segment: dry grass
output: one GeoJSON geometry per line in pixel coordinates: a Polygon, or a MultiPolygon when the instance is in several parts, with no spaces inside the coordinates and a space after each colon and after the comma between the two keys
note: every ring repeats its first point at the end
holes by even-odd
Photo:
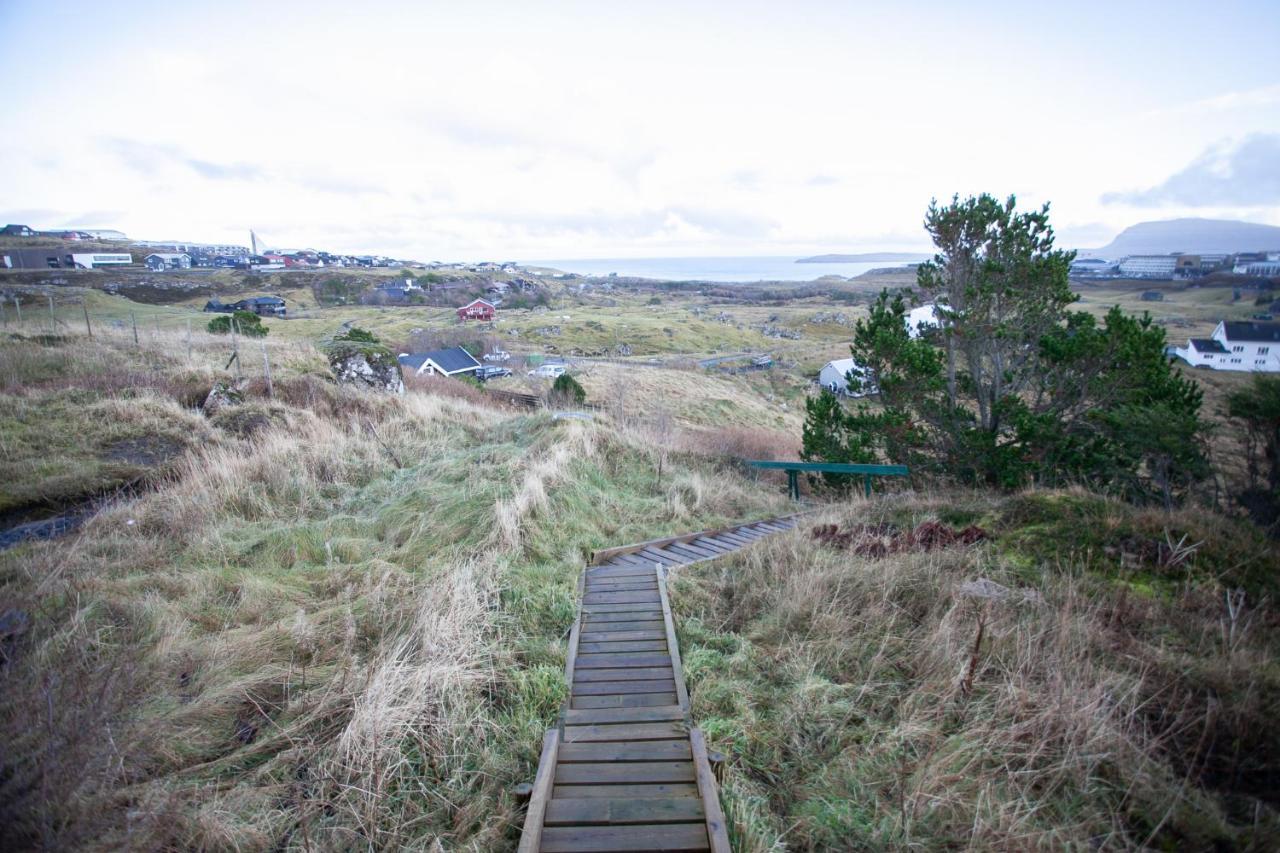
{"type": "MultiPolygon", "coordinates": [[[[725,796],[740,849],[1190,849],[1265,849],[1280,833],[1274,784],[1280,746],[1268,722],[1280,709],[1276,622],[1268,600],[1253,596],[1234,609],[1230,587],[1211,581],[1215,567],[1203,563],[1239,546],[1218,541],[1197,557],[1202,564],[1153,588],[1133,580],[1163,569],[1084,567],[1070,546],[1057,539],[1057,556],[1031,567],[1015,533],[1037,527],[1031,508],[1057,505],[1034,494],[1015,501],[966,494],[922,500],[909,495],[827,511],[811,523],[912,525],[928,519],[981,524],[996,535],[995,543],[870,558],[820,544],[802,529],[680,579],[674,593],[696,717],[714,744],[732,756],[725,796]],[[983,576],[1016,591],[1003,601],[966,596],[962,585],[983,576]]],[[[1229,524],[1215,529],[1193,515],[1164,518],[1165,526],[1256,541],[1256,534],[1229,524]]],[[[1144,524],[1123,506],[1109,505],[1117,531],[1144,524]]],[[[1275,566],[1275,553],[1262,546],[1251,558],[1275,566]]]]}
{"type": "Polygon", "coordinates": [[[274,373],[274,400],[255,376],[246,404],[207,419],[165,396],[168,383],[196,369],[204,382],[226,377],[219,365],[156,367],[164,353],[129,341],[77,363],[75,340],[34,356],[11,344],[28,381],[3,400],[9,406],[47,399],[87,437],[169,411],[190,438],[151,491],[105,508],[73,537],[0,551],[0,586],[6,607],[28,614],[30,628],[4,651],[14,657],[0,672],[0,737],[10,746],[0,759],[0,836],[9,847],[282,850],[457,847],[498,850],[512,846],[522,817],[510,785],[531,778],[542,733],[562,701],[564,642],[581,555],[591,548],[776,512],[782,500],[692,454],[657,479],[649,453],[607,423],[564,422],[430,392],[391,398],[337,388],[315,369],[318,357],[302,347],[274,373]],[[123,365],[146,380],[115,385],[94,371],[123,365]],[[82,418],[78,395],[88,395],[102,417],[82,418]]]}

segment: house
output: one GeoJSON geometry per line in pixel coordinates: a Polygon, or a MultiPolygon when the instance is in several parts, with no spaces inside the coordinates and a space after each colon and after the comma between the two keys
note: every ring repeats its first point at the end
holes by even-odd
{"type": "Polygon", "coordinates": [[[191,256],[185,253],[151,253],[144,258],[144,262],[151,271],[160,271],[168,269],[189,269],[192,265],[191,256]]]}
{"type": "Polygon", "coordinates": [[[233,313],[235,310],[231,305],[224,303],[215,297],[207,302],[203,309],[204,312],[229,313],[233,313]]]}
{"type": "Polygon", "coordinates": [[[125,234],[117,230],[107,229],[80,229],[84,233],[88,234],[90,238],[103,241],[124,241],[128,239],[125,234]]]}
{"type": "Polygon", "coordinates": [[[460,320],[475,320],[490,321],[494,319],[496,309],[492,303],[482,299],[477,299],[458,309],[456,313],[460,320]]]}
{"type": "Polygon", "coordinates": [[[86,269],[95,269],[103,267],[128,265],[133,263],[132,255],[128,253],[74,253],[65,255],[63,263],[67,268],[86,269]]]}
{"type": "Polygon", "coordinates": [[[838,395],[859,397],[875,391],[869,387],[862,390],[850,390],[848,379],[850,373],[860,377],[863,373],[863,369],[851,358],[829,361],[821,370],[819,376],[819,384],[825,389],[838,395]]]}
{"type": "Polygon", "coordinates": [[[473,373],[480,367],[480,363],[461,346],[415,354],[401,354],[398,359],[403,369],[412,371],[414,375],[433,375],[452,376],[473,373]]]}
{"type": "Polygon", "coordinates": [[[0,235],[5,236],[9,236],[30,237],[35,236],[36,231],[25,225],[13,224],[9,224],[0,229],[0,235]]]}
{"type": "Polygon", "coordinates": [[[1119,272],[1123,275],[1131,278],[1172,279],[1177,268],[1179,255],[1135,255],[1124,258],[1118,265],[1119,272]]]}
{"type": "Polygon", "coordinates": [[[1150,290],[1142,292],[1140,300],[1150,302],[1158,302],[1164,300],[1164,294],[1159,291],[1150,290]]]}
{"type": "Polygon", "coordinates": [[[941,325],[941,320],[937,312],[937,305],[929,303],[913,309],[907,313],[905,320],[910,338],[918,338],[925,330],[941,325]]]}
{"type": "Polygon", "coordinates": [[[250,312],[264,316],[271,316],[284,317],[286,313],[285,303],[282,298],[271,296],[259,296],[244,299],[230,305],[233,310],[250,312]]]}
{"type": "Polygon", "coordinates": [[[1190,339],[1186,347],[1176,347],[1174,354],[1193,367],[1221,370],[1261,372],[1280,372],[1280,323],[1248,321],[1221,321],[1210,338],[1190,339]]]}

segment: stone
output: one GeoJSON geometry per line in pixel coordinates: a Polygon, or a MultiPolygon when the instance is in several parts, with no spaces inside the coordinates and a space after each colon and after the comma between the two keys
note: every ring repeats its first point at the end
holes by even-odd
{"type": "Polygon", "coordinates": [[[221,410],[242,404],[245,399],[246,380],[241,379],[240,381],[225,382],[221,381],[214,384],[201,406],[202,411],[208,416],[212,416],[221,410]]]}
{"type": "Polygon", "coordinates": [[[339,383],[368,388],[387,393],[404,394],[405,388],[398,360],[388,349],[378,344],[345,340],[334,342],[327,350],[331,370],[339,383]]]}

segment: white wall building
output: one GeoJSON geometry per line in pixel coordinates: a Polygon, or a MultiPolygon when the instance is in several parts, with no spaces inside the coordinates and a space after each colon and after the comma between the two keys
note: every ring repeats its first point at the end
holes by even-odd
{"type": "Polygon", "coordinates": [[[936,305],[929,303],[910,310],[905,319],[909,336],[916,339],[928,328],[940,326],[941,320],[938,315],[936,305]]]}
{"type": "Polygon", "coordinates": [[[75,268],[86,269],[94,269],[113,266],[128,265],[133,263],[133,259],[130,253],[74,253],[66,255],[66,264],[75,268]]]}
{"type": "Polygon", "coordinates": [[[1235,371],[1266,372],[1280,372],[1280,323],[1221,321],[1210,338],[1190,339],[1186,347],[1175,348],[1174,353],[1193,367],[1235,371]]]}
{"type": "Polygon", "coordinates": [[[1127,257],[1120,261],[1118,268],[1122,275],[1135,278],[1147,278],[1172,279],[1177,266],[1178,257],[1174,255],[1136,255],[1127,257]]]}
{"type": "Polygon", "coordinates": [[[838,395],[859,397],[865,396],[868,391],[851,391],[848,382],[848,374],[852,371],[855,375],[860,374],[862,370],[852,358],[835,360],[827,363],[821,370],[819,376],[819,382],[822,387],[838,395]]]}

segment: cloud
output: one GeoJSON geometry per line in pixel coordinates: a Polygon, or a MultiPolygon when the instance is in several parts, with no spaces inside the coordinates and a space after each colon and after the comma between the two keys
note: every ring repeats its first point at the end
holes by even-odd
{"type": "Polygon", "coordinates": [[[1225,143],[1210,147],[1190,164],[1158,185],[1144,190],[1113,192],[1102,195],[1103,204],[1128,204],[1143,207],[1178,205],[1195,207],[1230,206],[1254,207],[1280,203],[1280,134],[1257,133],[1246,137],[1237,145],[1225,143]]]}
{"type": "Polygon", "coordinates": [[[1208,112],[1219,112],[1238,109],[1256,109],[1280,103],[1280,83],[1250,89],[1227,92],[1206,98],[1180,104],[1170,107],[1151,110],[1143,114],[1142,118],[1156,118],[1168,116],[1199,115],[1208,112]]]}
{"type": "Polygon", "coordinates": [[[206,179],[222,181],[233,180],[245,181],[262,179],[264,175],[260,168],[246,163],[218,163],[190,156],[177,146],[149,143],[123,138],[113,137],[102,140],[101,146],[126,167],[143,175],[153,175],[161,169],[175,166],[187,169],[206,179]]]}
{"type": "Polygon", "coordinates": [[[215,180],[257,180],[263,176],[261,169],[250,164],[242,163],[221,164],[194,158],[186,158],[183,162],[191,169],[203,177],[215,180]]]}
{"type": "Polygon", "coordinates": [[[830,175],[818,174],[809,178],[807,182],[807,186],[820,187],[831,186],[840,183],[839,179],[830,175]]]}

